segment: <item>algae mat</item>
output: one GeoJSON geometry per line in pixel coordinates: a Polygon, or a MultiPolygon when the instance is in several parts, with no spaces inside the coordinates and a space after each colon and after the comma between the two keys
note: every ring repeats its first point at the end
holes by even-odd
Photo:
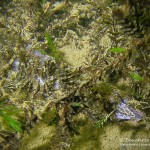
{"type": "Polygon", "coordinates": [[[149,71],[150,67],[149,63],[150,53],[150,32],[149,23],[150,19],[149,2],[114,0],[51,0],[6,0],[8,1],[1,0],[0,5],[0,120],[1,124],[0,129],[0,149],[45,150],[101,150],[120,149],[124,150],[141,149],[145,150],[150,148],[150,113],[150,86],[149,71]]]}

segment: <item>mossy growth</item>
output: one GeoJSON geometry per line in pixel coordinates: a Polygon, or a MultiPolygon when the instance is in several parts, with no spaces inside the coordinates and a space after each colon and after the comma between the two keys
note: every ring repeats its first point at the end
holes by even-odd
{"type": "Polygon", "coordinates": [[[72,137],[72,141],[71,145],[70,150],[80,150],[78,149],[86,150],[97,149],[101,149],[101,143],[99,139],[100,135],[102,134],[103,130],[102,128],[97,128],[95,127],[93,122],[85,116],[80,114],[79,116],[75,118],[76,122],[78,122],[80,124],[79,129],[79,134],[72,137]]]}
{"type": "Polygon", "coordinates": [[[95,111],[99,111],[98,112],[103,114],[104,113],[109,114],[114,110],[115,104],[119,103],[122,100],[120,99],[126,97],[126,95],[127,95],[125,91],[121,90],[116,86],[109,84],[111,83],[105,82],[100,82],[96,84],[91,87],[91,91],[88,98],[89,98],[88,102],[87,102],[89,107],[95,111]]]}
{"type": "Polygon", "coordinates": [[[105,83],[103,82],[99,84],[98,83],[97,88],[98,92],[103,96],[109,96],[114,89],[114,87],[108,83],[105,83]]]}
{"type": "Polygon", "coordinates": [[[45,112],[42,117],[42,122],[46,123],[48,126],[56,125],[57,126],[59,122],[60,117],[59,119],[58,109],[57,111],[56,107],[52,107],[50,110],[46,111],[45,112]]]}
{"type": "Polygon", "coordinates": [[[99,84],[95,85],[91,88],[92,92],[92,96],[93,95],[99,94],[101,96],[101,100],[104,101],[109,101],[109,98],[111,94],[116,88],[116,87],[109,84],[110,83],[100,82],[99,84]]]}
{"type": "Polygon", "coordinates": [[[35,125],[35,126],[30,132],[30,134],[24,134],[24,137],[23,137],[21,145],[20,150],[24,150],[28,149],[33,150],[44,150],[51,149],[52,144],[50,143],[54,140],[53,139],[57,132],[56,133],[56,129],[57,129],[55,125],[51,126],[49,126],[45,123],[44,122],[40,122],[40,123],[35,125]]]}
{"type": "Polygon", "coordinates": [[[42,118],[39,123],[38,122],[30,132],[30,135],[26,134],[24,134],[24,137],[22,141],[21,148],[19,149],[23,150],[27,149],[38,150],[44,150],[51,149],[53,144],[53,141],[55,141],[55,135],[56,137],[58,133],[59,134],[57,130],[58,130],[58,124],[59,120],[58,111],[56,108],[56,106],[52,104],[50,109],[44,110],[46,111],[42,114],[41,118],[42,118]],[[29,141],[31,142],[28,142],[29,141]]]}

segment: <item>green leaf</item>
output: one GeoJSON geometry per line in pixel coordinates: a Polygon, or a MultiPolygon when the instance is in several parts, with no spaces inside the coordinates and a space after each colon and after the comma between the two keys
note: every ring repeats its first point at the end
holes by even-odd
{"type": "Polygon", "coordinates": [[[54,43],[49,33],[47,31],[45,35],[46,36],[46,40],[47,40],[50,48],[53,52],[57,51],[57,48],[56,48],[54,43]]]}
{"type": "Polygon", "coordinates": [[[116,52],[121,53],[126,51],[126,50],[120,47],[115,47],[117,48],[111,48],[110,51],[112,52],[116,52]]]}
{"type": "Polygon", "coordinates": [[[70,105],[74,107],[84,107],[82,103],[80,102],[72,102],[70,105]]]}
{"type": "Polygon", "coordinates": [[[132,72],[131,71],[130,75],[132,78],[133,79],[136,81],[141,81],[145,79],[136,73],[132,72]]]}
{"type": "Polygon", "coordinates": [[[104,123],[108,122],[107,121],[107,118],[103,117],[105,118],[102,118],[101,121],[100,119],[96,125],[96,127],[100,127],[98,128],[103,127],[104,123]]]}
{"type": "Polygon", "coordinates": [[[60,60],[62,58],[60,53],[56,47],[49,33],[47,31],[45,34],[47,42],[48,42],[51,52],[51,54],[56,60],[60,60]]]}
{"type": "Polygon", "coordinates": [[[20,132],[22,131],[21,124],[20,122],[13,118],[14,117],[19,115],[20,114],[20,110],[14,106],[12,105],[7,105],[4,103],[0,103],[0,117],[2,118],[3,122],[2,121],[3,125],[5,125],[10,128],[10,127],[16,131],[20,132]]]}
{"type": "Polygon", "coordinates": [[[99,128],[104,126],[104,125],[108,120],[108,118],[116,111],[112,111],[112,112],[109,113],[111,114],[108,114],[102,118],[97,122],[96,127],[100,127],[99,128]]]}
{"type": "Polygon", "coordinates": [[[22,131],[21,124],[20,122],[14,119],[10,116],[5,116],[4,118],[7,123],[15,130],[19,132],[21,132],[22,131]]]}

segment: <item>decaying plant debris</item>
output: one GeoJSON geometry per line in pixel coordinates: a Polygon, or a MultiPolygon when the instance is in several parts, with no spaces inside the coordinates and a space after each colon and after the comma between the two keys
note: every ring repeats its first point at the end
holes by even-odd
{"type": "MultiPolygon", "coordinates": [[[[52,135],[50,142],[42,147],[42,143],[38,146],[42,148],[53,149],[75,149],[74,143],[77,139],[72,138],[77,135],[80,135],[81,127],[88,125],[96,127],[104,127],[109,123],[117,124],[116,113],[118,107],[122,100],[127,99],[129,108],[133,107],[139,118],[139,112],[143,114],[140,121],[135,121],[124,121],[129,123],[131,127],[145,130],[149,130],[150,88],[149,84],[150,80],[150,76],[149,72],[150,68],[149,63],[150,58],[149,47],[150,39],[148,23],[150,19],[149,17],[150,11],[148,10],[149,6],[143,8],[143,2],[137,1],[132,3],[123,1],[88,0],[78,1],[73,0],[59,1],[55,0],[51,1],[29,0],[15,0],[11,1],[1,1],[0,4],[0,94],[0,117],[5,120],[4,115],[1,115],[4,111],[1,107],[6,106],[14,107],[20,111],[20,115],[11,116],[14,120],[8,122],[7,127],[4,122],[0,130],[1,144],[3,149],[8,149],[17,143],[18,147],[14,147],[14,149],[22,149],[26,144],[25,140],[21,140],[27,132],[30,135],[40,124],[46,127],[52,135]],[[22,127],[22,132],[18,133],[15,129],[18,125],[12,122],[19,121],[19,128],[22,127]],[[47,128],[48,127],[54,127],[53,130],[47,128]],[[122,15],[118,17],[118,12],[122,15]]],[[[29,149],[38,149],[38,147],[34,147],[29,149]]]]}

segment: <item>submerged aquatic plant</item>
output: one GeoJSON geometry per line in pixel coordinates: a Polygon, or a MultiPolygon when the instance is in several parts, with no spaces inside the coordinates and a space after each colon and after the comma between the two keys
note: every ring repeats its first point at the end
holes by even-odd
{"type": "Polygon", "coordinates": [[[46,39],[49,45],[50,51],[46,53],[51,53],[52,57],[54,57],[56,61],[57,61],[62,59],[62,56],[56,47],[49,33],[47,31],[45,35],[46,37],[46,39]]]}
{"type": "Polygon", "coordinates": [[[110,51],[112,52],[116,52],[121,53],[127,51],[125,49],[120,47],[115,47],[117,48],[111,48],[110,51]]]}
{"type": "Polygon", "coordinates": [[[132,79],[136,81],[140,81],[144,80],[144,78],[138,74],[133,72],[131,72],[130,75],[132,78],[132,79]]]}
{"type": "Polygon", "coordinates": [[[104,126],[104,125],[108,120],[110,116],[115,112],[113,111],[111,112],[101,119],[100,119],[96,125],[96,127],[100,127],[99,128],[104,126]]]}
{"type": "Polygon", "coordinates": [[[70,105],[74,107],[84,107],[84,105],[80,102],[72,102],[70,105]]]}
{"type": "Polygon", "coordinates": [[[22,125],[21,122],[19,122],[16,118],[15,120],[15,116],[19,113],[20,113],[18,109],[15,107],[11,105],[7,105],[2,103],[0,103],[0,117],[2,121],[2,123],[3,125],[8,127],[9,129],[11,128],[16,131],[19,132],[23,131],[22,130],[22,126],[21,128],[22,125]]]}

